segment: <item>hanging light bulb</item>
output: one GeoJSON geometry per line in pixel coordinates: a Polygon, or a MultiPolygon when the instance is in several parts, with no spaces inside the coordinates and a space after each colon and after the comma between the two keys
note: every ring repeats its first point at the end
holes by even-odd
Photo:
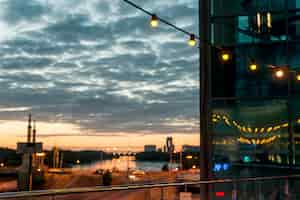
{"type": "Polygon", "coordinates": [[[219,55],[219,58],[222,63],[227,63],[231,60],[232,56],[230,51],[226,50],[222,50],[219,55]]]}
{"type": "Polygon", "coordinates": [[[196,45],[196,41],[195,36],[196,35],[192,34],[191,33],[190,38],[188,42],[189,46],[195,46],[196,45]]]}
{"type": "Polygon", "coordinates": [[[299,82],[300,82],[300,73],[297,73],[296,76],[296,81],[299,82]]]}
{"type": "Polygon", "coordinates": [[[248,67],[248,70],[251,72],[256,72],[258,70],[258,66],[254,59],[252,59],[248,67]]]}
{"type": "Polygon", "coordinates": [[[284,77],[285,75],[284,70],[280,68],[276,69],[274,73],[276,74],[274,74],[276,78],[280,79],[284,77]]]}
{"type": "Polygon", "coordinates": [[[151,27],[153,27],[153,28],[157,27],[159,23],[158,19],[156,15],[152,15],[150,23],[151,27]]]}
{"type": "Polygon", "coordinates": [[[227,53],[223,53],[222,56],[222,60],[224,61],[228,61],[230,59],[230,55],[227,53]]]}

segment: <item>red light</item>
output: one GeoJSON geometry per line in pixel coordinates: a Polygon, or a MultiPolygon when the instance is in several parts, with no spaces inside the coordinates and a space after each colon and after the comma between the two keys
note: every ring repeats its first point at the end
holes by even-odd
{"type": "Polygon", "coordinates": [[[215,192],[216,197],[224,197],[225,195],[225,193],[223,192],[215,192]]]}

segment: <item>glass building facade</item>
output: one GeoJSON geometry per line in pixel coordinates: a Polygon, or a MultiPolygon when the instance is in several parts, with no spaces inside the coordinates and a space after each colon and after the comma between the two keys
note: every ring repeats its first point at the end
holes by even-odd
{"type": "Polygon", "coordinates": [[[211,76],[212,99],[211,103],[212,115],[213,153],[213,174],[218,177],[225,176],[251,176],[278,175],[277,167],[296,167],[300,165],[300,76],[298,76],[300,68],[300,0],[211,0],[210,20],[212,49],[211,58],[212,71],[211,76]],[[224,53],[229,53],[229,59],[225,61],[221,58],[224,53]],[[270,168],[275,170],[268,170],[270,168]]]}

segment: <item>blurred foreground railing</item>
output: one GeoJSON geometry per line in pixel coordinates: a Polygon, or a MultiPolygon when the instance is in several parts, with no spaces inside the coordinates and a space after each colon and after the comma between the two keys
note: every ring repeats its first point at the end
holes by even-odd
{"type": "Polygon", "coordinates": [[[182,182],[151,184],[126,185],[107,187],[101,186],[64,189],[55,189],[17,192],[1,193],[0,195],[0,199],[49,199],[53,200],[64,199],[87,199],[87,195],[91,199],[132,199],[142,199],[149,200],[153,199],[162,200],[179,200],[180,192],[191,192],[195,193],[195,197],[192,199],[200,199],[199,194],[201,185],[205,184],[211,186],[211,191],[212,199],[230,199],[234,200],[241,199],[249,199],[262,200],[266,199],[283,200],[292,200],[300,199],[300,187],[298,187],[300,182],[300,175],[290,175],[288,176],[262,177],[234,179],[223,179],[204,181],[182,182]],[[117,192],[117,194],[112,195],[112,192],[117,192]]]}

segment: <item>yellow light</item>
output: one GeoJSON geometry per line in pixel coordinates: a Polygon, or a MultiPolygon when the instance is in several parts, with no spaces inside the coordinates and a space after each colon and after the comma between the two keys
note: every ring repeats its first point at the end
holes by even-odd
{"type": "Polygon", "coordinates": [[[80,160],[76,160],[76,163],[79,164],[80,164],[80,160]]]}
{"type": "Polygon", "coordinates": [[[297,74],[296,76],[296,80],[299,81],[300,81],[300,74],[297,74]]]}
{"type": "Polygon", "coordinates": [[[224,49],[220,51],[218,55],[220,62],[224,64],[229,63],[232,58],[232,55],[230,51],[225,49],[224,49]]]}
{"type": "Polygon", "coordinates": [[[249,66],[249,70],[253,72],[257,71],[258,68],[256,63],[251,63],[249,66]]]}
{"type": "Polygon", "coordinates": [[[259,32],[260,32],[261,24],[261,15],[258,11],[256,18],[257,18],[257,27],[259,32]]]}
{"type": "Polygon", "coordinates": [[[194,157],[191,155],[186,156],[187,159],[192,159],[194,157]]]}
{"type": "Polygon", "coordinates": [[[130,180],[131,179],[135,179],[137,177],[134,175],[129,175],[130,180]]]}
{"type": "Polygon", "coordinates": [[[224,53],[220,56],[222,56],[222,60],[226,62],[227,61],[230,59],[230,55],[228,53],[224,53]]]}
{"type": "Polygon", "coordinates": [[[225,122],[228,126],[231,126],[230,121],[226,119],[225,122]]]}
{"type": "Polygon", "coordinates": [[[248,70],[251,72],[256,72],[258,70],[258,66],[254,59],[251,59],[250,63],[248,67],[248,70]]]}
{"type": "Polygon", "coordinates": [[[298,124],[300,124],[300,117],[297,121],[298,124]]]}
{"type": "Polygon", "coordinates": [[[267,26],[268,28],[272,28],[272,17],[270,12],[268,12],[267,15],[267,26]]]}
{"type": "Polygon", "coordinates": [[[156,15],[152,15],[150,23],[151,27],[153,27],[153,28],[157,27],[159,23],[158,19],[156,15]]]}
{"type": "Polygon", "coordinates": [[[283,70],[281,69],[279,69],[275,71],[275,75],[277,79],[278,77],[280,79],[284,77],[284,75],[285,75],[283,70]]]}
{"type": "Polygon", "coordinates": [[[4,163],[2,163],[1,162],[0,167],[4,167],[4,163]]]}
{"type": "Polygon", "coordinates": [[[290,125],[287,123],[283,124],[282,123],[281,127],[288,127],[290,125]]]}
{"type": "Polygon", "coordinates": [[[279,129],[280,129],[280,125],[278,125],[274,127],[273,130],[275,131],[279,129]]]}
{"type": "Polygon", "coordinates": [[[273,129],[273,127],[269,127],[267,130],[268,133],[272,131],[273,129]]]}
{"type": "Polygon", "coordinates": [[[39,172],[42,170],[39,168],[36,170],[39,172]]]}
{"type": "Polygon", "coordinates": [[[247,129],[249,133],[252,133],[252,129],[253,128],[249,127],[247,129]]]}
{"type": "Polygon", "coordinates": [[[195,36],[196,35],[192,34],[191,33],[190,38],[188,42],[189,46],[195,46],[196,44],[195,36]]]}
{"type": "Polygon", "coordinates": [[[196,165],[193,165],[192,168],[195,169],[196,169],[196,165]]]}
{"type": "Polygon", "coordinates": [[[247,132],[245,125],[244,127],[243,125],[242,130],[243,132],[247,132]]]}
{"type": "Polygon", "coordinates": [[[45,153],[43,152],[39,153],[34,154],[38,157],[42,157],[45,156],[45,153]]]}

